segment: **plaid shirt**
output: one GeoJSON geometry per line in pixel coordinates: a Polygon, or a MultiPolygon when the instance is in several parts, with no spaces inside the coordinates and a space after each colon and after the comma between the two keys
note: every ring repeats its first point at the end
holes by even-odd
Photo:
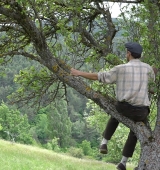
{"type": "Polygon", "coordinates": [[[101,82],[109,84],[116,83],[116,97],[118,101],[125,101],[131,104],[131,105],[142,106],[149,106],[150,104],[149,98],[148,95],[148,90],[149,82],[153,82],[155,79],[155,75],[153,70],[151,66],[147,64],[142,62],[138,59],[133,59],[128,62],[129,63],[119,65],[114,67],[109,71],[105,72],[99,72],[98,75],[98,80],[101,82]]]}

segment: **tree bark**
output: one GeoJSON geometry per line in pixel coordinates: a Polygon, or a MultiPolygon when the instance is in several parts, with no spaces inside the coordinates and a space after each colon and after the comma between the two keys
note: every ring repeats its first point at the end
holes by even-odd
{"type": "Polygon", "coordinates": [[[147,143],[143,145],[141,145],[141,154],[139,162],[138,170],[159,170],[160,168],[160,147],[159,149],[160,141],[160,137],[158,136],[153,136],[153,141],[149,141],[148,139],[148,143],[147,143]]]}

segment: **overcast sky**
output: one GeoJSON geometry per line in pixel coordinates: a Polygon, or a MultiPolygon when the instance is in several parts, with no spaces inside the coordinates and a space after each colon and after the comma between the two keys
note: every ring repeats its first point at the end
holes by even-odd
{"type": "Polygon", "coordinates": [[[120,13],[120,8],[118,3],[108,3],[111,5],[110,12],[111,10],[111,14],[113,18],[117,18],[120,13]]]}
{"type": "Polygon", "coordinates": [[[122,8],[123,7],[127,5],[129,5],[127,7],[131,7],[132,4],[128,4],[130,5],[126,4],[126,3],[119,4],[121,3],[116,3],[108,2],[111,7],[110,8],[111,14],[113,18],[117,18],[118,16],[121,12],[120,11],[120,6],[122,8]]]}

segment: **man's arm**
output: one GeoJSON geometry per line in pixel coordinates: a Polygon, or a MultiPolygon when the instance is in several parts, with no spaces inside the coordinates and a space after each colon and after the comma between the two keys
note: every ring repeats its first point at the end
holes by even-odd
{"type": "Polygon", "coordinates": [[[70,74],[74,76],[80,76],[87,79],[94,80],[98,80],[98,74],[96,73],[90,73],[77,70],[73,68],[71,68],[70,74]]]}

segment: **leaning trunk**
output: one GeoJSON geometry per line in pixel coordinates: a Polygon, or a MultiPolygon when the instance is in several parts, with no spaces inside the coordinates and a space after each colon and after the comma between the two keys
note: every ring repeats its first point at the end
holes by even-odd
{"type": "Polygon", "coordinates": [[[138,170],[160,170],[160,146],[159,148],[160,144],[160,139],[156,140],[150,141],[147,142],[149,143],[147,143],[142,146],[141,147],[141,154],[139,162],[138,170]]]}
{"type": "Polygon", "coordinates": [[[141,140],[140,139],[141,147],[141,154],[139,162],[138,170],[160,170],[160,96],[158,97],[157,106],[157,118],[155,128],[153,132],[149,133],[148,134],[149,130],[147,133],[143,133],[145,131],[141,132],[144,134],[141,136],[143,136],[141,140]]]}

